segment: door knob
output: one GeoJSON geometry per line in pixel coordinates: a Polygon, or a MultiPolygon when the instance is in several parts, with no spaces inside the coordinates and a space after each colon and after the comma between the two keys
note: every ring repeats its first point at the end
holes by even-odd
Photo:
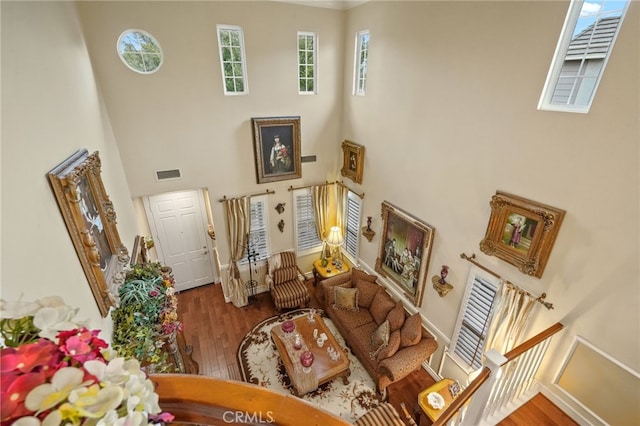
{"type": "Polygon", "coordinates": [[[203,255],[209,254],[208,253],[208,251],[204,251],[203,255]]]}

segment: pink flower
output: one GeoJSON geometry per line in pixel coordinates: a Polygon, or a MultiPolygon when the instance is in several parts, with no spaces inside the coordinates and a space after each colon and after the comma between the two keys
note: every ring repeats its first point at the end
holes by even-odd
{"type": "Polygon", "coordinates": [[[14,371],[19,371],[23,373],[28,373],[38,368],[45,369],[58,363],[60,359],[57,346],[51,341],[44,339],[40,339],[36,342],[23,345],[17,348],[6,348],[2,350],[1,357],[1,369],[2,373],[14,371]]]}
{"type": "Polygon", "coordinates": [[[36,373],[19,374],[2,374],[2,379],[0,385],[0,406],[1,420],[3,423],[8,420],[18,418],[33,413],[25,407],[24,402],[28,393],[37,386],[45,383],[45,376],[43,372],[34,372],[36,373]]]}
{"type": "Polygon", "coordinates": [[[60,349],[63,353],[69,357],[73,362],[81,364],[87,361],[97,359],[103,361],[105,360],[99,349],[108,347],[107,343],[103,340],[97,337],[99,330],[90,331],[84,327],[78,330],[78,329],[62,332],[58,334],[60,349]]]}

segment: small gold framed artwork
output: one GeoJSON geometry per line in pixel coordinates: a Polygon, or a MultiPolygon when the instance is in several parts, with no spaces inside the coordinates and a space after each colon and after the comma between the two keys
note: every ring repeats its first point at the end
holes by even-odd
{"type": "Polygon", "coordinates": [[[343,165],[341,171],[341,175],[350,179],[359,184],[362,183],[364,163],[364,154],[365,148],[363,146],[347,140],[342,142],[343,158],[343,165]]]}
{"type": "Polygon", "coordinates": [[[497,191],[490,201],[491,214],[485,237],[480,243],[480,248],[483,253],[495,256],[515,266],[524,274],[540,278],[543,273],[565,214],[563,210],[500,191],[497,191]]]}

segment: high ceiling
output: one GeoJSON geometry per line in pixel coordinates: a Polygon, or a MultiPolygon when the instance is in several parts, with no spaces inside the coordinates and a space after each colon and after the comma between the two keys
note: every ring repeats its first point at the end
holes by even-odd
{"type": "Polygon", "coordinates": [[[359,5],[365,3],[370,0],[273,0],[276,1],[280,1],[284,2],[309,6],[318,7],[338,9],[345,10],[359,5]]]}

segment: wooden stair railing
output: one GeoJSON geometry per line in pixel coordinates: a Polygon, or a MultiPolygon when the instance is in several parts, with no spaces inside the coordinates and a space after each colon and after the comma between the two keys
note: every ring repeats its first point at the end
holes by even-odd
{"type": "Polygon", "coordinates": [[[342,426],[350,424],[338,417],[292,395],[285,395],[252,384],[197,375],[175,374],[159,374],[150,376],[159,396],[159,403],[163,411],[169,412],[175,416],[175,422],[195,423],[200,425],[245,424],[269,424],[287,426],[312,425],[325,426],[342,426]]]}
{"type": "MultiPolygon", "coordinates": [[[[491,376],[491,371],[488,367],[484,367],[479,374],[460,394],[432,425],[439,426],[446,425],[467,402],[481,387],[491,376]]],[[[503,355],[507,360],[501,364],[502,367],[539,344],[545,341],[563,329],[563,324],[557,323],[529,339],[503,355]]]]}

